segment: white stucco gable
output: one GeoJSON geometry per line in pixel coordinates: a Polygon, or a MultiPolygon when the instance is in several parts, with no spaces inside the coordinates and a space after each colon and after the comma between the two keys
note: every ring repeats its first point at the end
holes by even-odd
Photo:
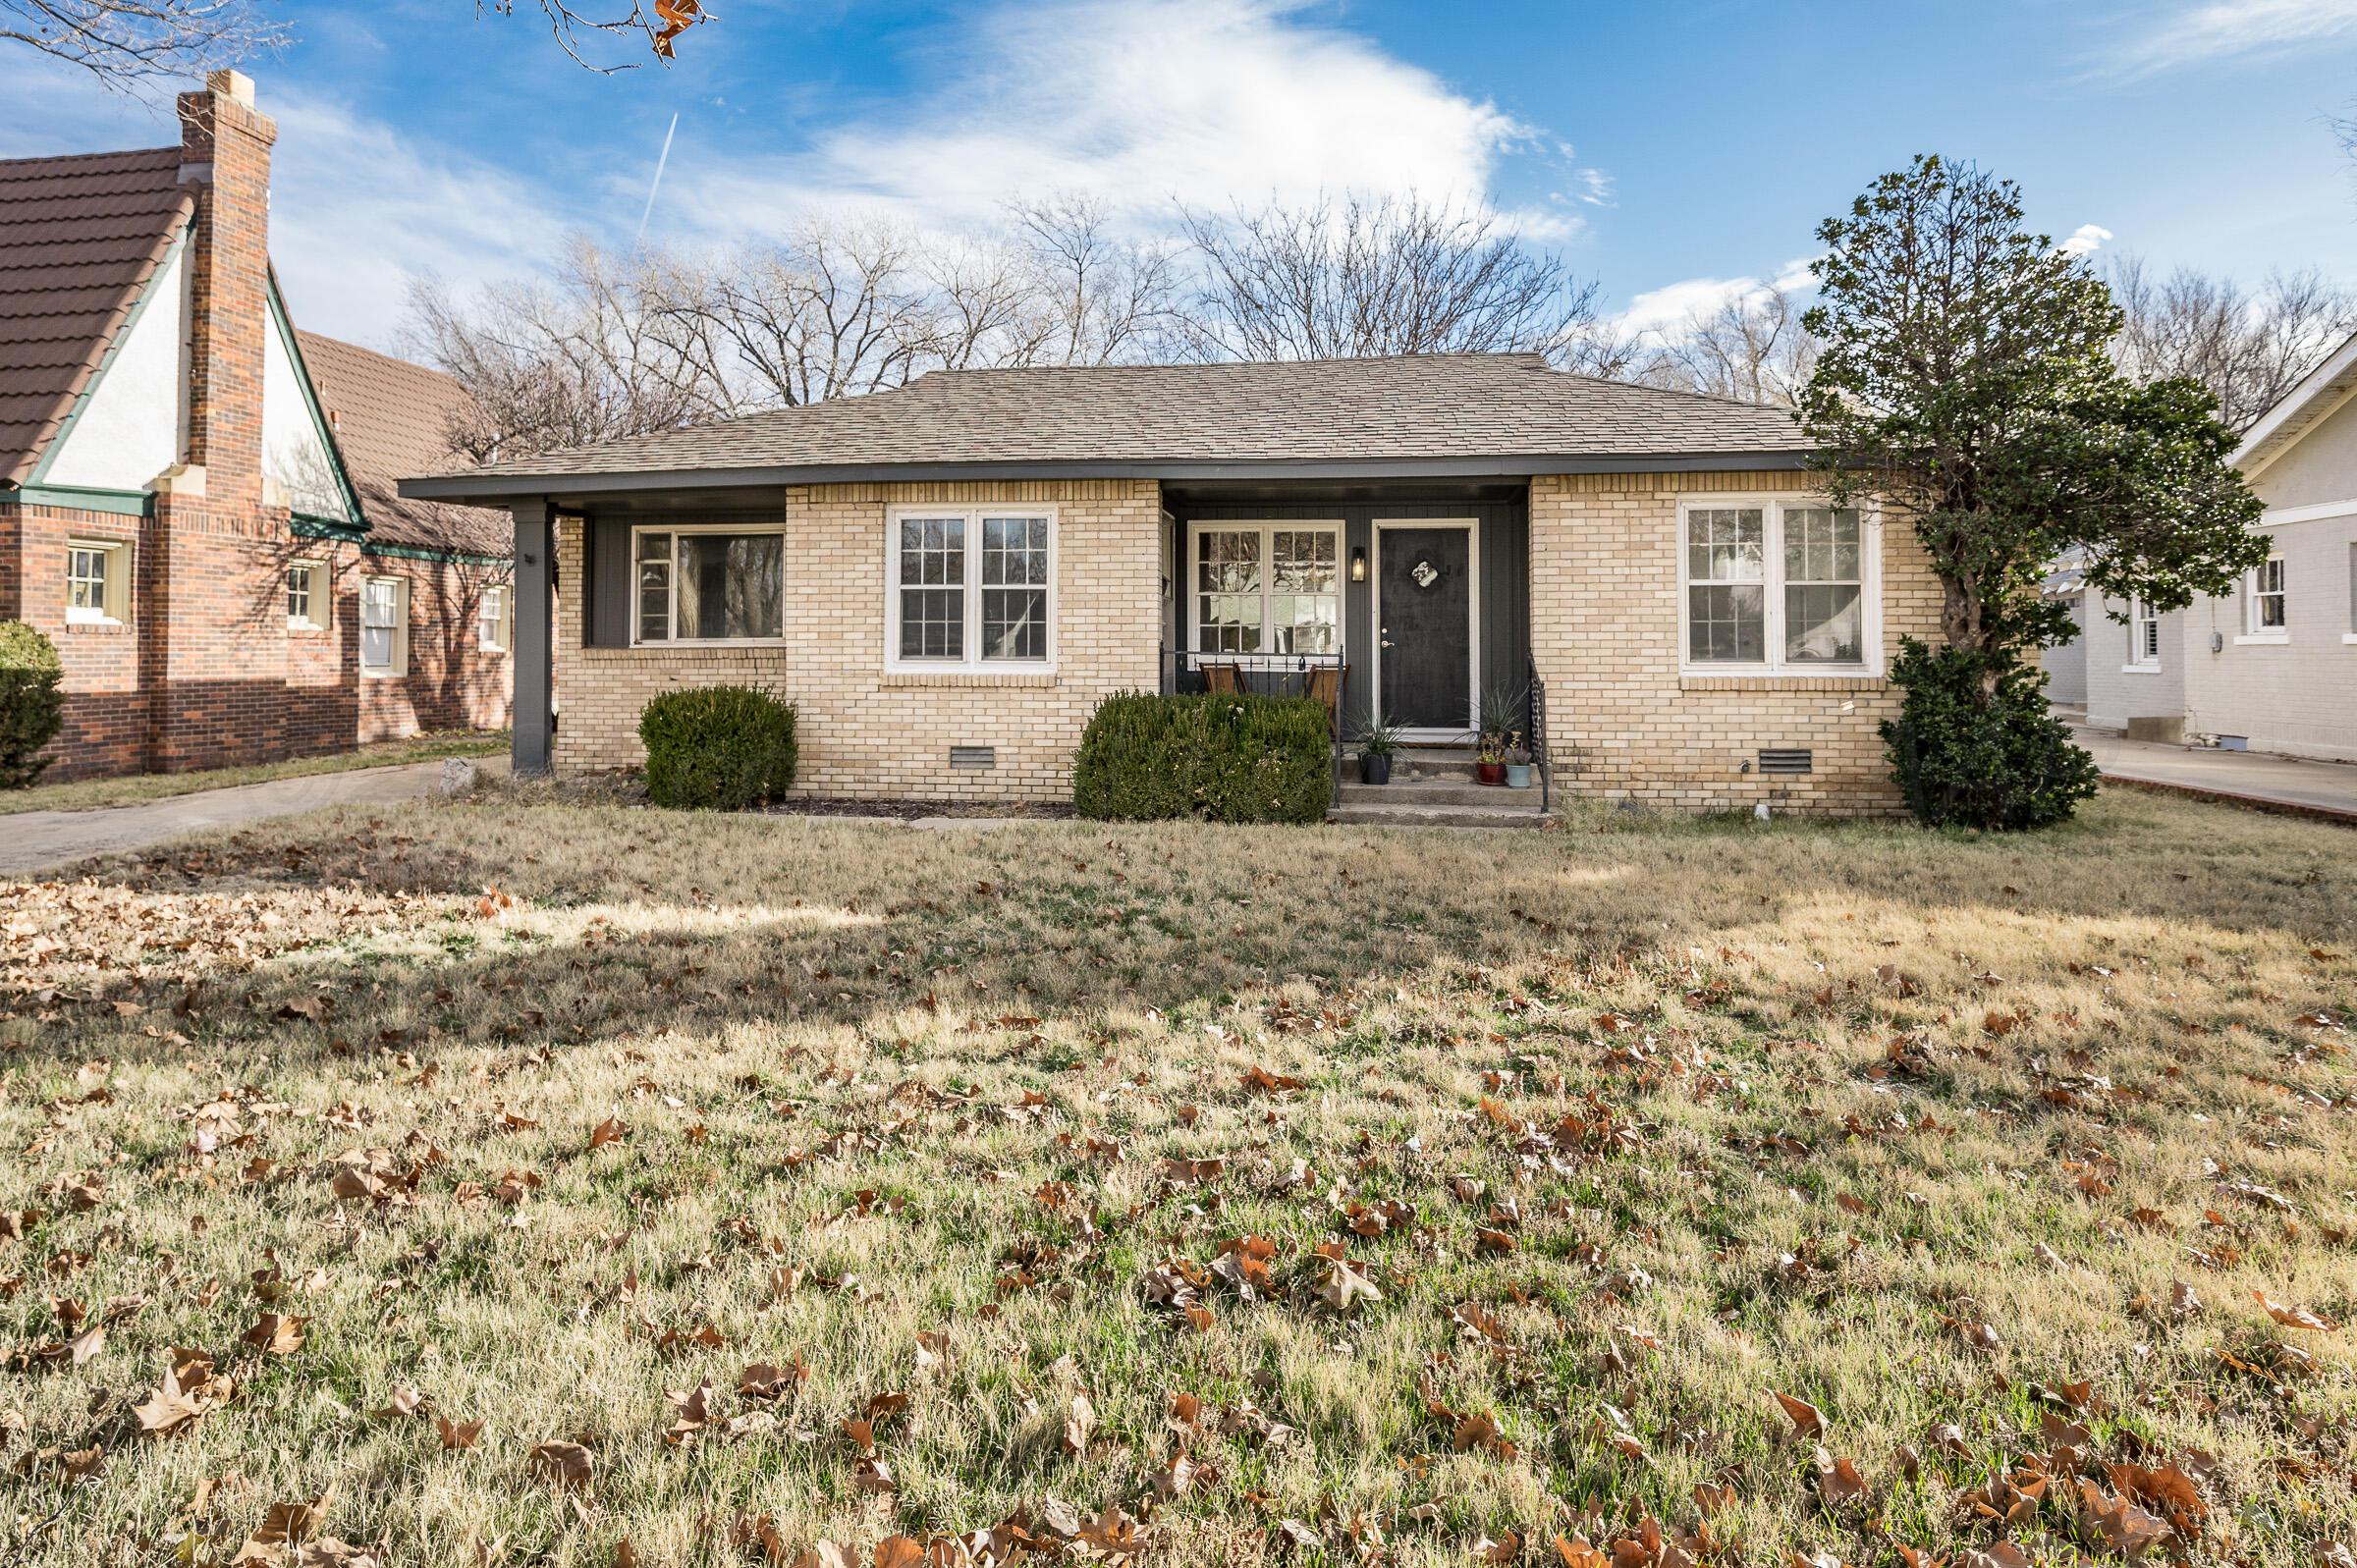
{"type": "Polygon", "coordinates": [[[190,323],[188,246],[184,235],[157,269],[36,477],[47,486],[122,492],[139,492],[166,469],[183,460],[187,449],[190,323]]]}
{"type": "Polygon", "coordinates": [[[263,499],[266,505],[283,506],[305,518],[360,525],[361,519],[351,503],[332,442],[301,361],[281,303],[273,287],[265,346],[262,431],[263,499]]]}

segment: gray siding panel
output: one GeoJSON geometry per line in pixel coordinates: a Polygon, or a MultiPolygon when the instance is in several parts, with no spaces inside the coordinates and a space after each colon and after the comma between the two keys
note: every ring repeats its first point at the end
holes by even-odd
{"type": "Polygon", "coordinates": [[[588,548],[584,553],[587,580],[581,587],[588,613],[585,619],[586,645],[596,647],[627,647],[630,636],[630,517],[591,517],[588,524],[588,548]]]}

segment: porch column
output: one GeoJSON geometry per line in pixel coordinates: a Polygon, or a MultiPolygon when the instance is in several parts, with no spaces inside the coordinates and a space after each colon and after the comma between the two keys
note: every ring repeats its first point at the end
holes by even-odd
{"type": "Polygon", "coordinates": [[[514,593],[512,737],[512,765],[515,776],[545,776],[552,771],[552,741],[554,531],[548,502],[538,499],[514,504],[514,593]]]}

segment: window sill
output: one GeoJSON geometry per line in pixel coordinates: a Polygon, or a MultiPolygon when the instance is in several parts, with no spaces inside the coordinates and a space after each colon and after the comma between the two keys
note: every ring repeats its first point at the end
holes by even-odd
{"type": "Polygon", "coordinates": [[[788,639],[778,638],[712,639],[669,639],[631,642],[619,651],[642,653],[682,652],[688,653],[712,651],[719,652],[746,649],[785,648],[788,639]]]}
{"type": "Polygon", "coordinates": [[[361,678],[373,680],[394,680],[408,677],[406,670],[390,669],[374,669],[362,668],[359,673],[361,678]]]}
{"type": "Polygon", "coordinates": [[[116,634],[125,632],[131,629],[128,623],[116,618],[84,618],[81,619],[68,619],[63,629],[70,635],[84,634],[116,634]]]}
{"type": "Polygon", "coordinates": [[[2127,675],[2160,675],[2164,668],[2158,664],[2129,664],[2121,666],[2121,673],[2127,675]]]}
{"type": "Polygon", "coordinates": [[[2357,633],[2344,633],[2340,640],[2343,645],[2357,646],[2357,633]]]}
{"type": "Polygon", "coordinates": [[[2235,646],[2273,646],[2287,645],[2290,640],[2288,632],[2273,632],[2275,633],[2238,634],[2232,640],[2235,646]]]}
{"type": "Polygon", "coordinates": [[[1059,681],[1054,668],[996,671],[965,668],[931,670],[887,668],[880,681],[884,689],[937,688],[1053,688],[1059,681]]]}
{"type": "Polygon", "coordinates": [[[286,629],[291,635],[311,636],[323,635],[329,631],[329,627],[317,623],[290,622],[286,629]]]}
{"type": "Polygon", "coordinates": [[[1684,668],[1679,673],[1680,690],[1874,690],[1887,685],[1886,677],[1879,672],[1856,669],[1817,671],[1756,669],[1717,670],[1705,668],[1684,668]]]}

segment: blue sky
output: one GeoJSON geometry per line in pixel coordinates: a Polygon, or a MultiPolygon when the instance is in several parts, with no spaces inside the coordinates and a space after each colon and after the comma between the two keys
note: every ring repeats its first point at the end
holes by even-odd
{"type": "MultiPolygon", "coordinates": [[[[385,348],[397,342],[405,278],[428,270],[460,287],[529,273],[571,228],[629,242],[673,114],[680,127],[646,238],[688,247],[761,235],[812,205],[886,211],[943,230],[988,223],[1011,195],[1088,188],[1142,229],[1166,223],[1175,199],[1207,206],[1355,188],[1486,199],[1565,254],[1633,324],[1672,326],[1693,308],[1807,258],[1814,222],[1919,149],[1975,158],[2022,182],[2037,225],[2150,258],[2243,275],[2311,265],[2357,284],[2357,191],[2325,121],[2357,103],[2357,0],[1883,0],[1861,3],[1320,0],[1058,0],[1051,4],[714,0],[719,19],[682,38],[679,64],[594,77],[563,58],[532,15],[478,17],[468,0],[338,0],[283,6],[300,41],[247,67],[280,126],[272,250],[301,324],[385,348]]],[[[0,58],[5,95],[36,110],[0,123],[0,157],[158,143],[175,136],[168,120],[17,51],[0,58]]]]}

